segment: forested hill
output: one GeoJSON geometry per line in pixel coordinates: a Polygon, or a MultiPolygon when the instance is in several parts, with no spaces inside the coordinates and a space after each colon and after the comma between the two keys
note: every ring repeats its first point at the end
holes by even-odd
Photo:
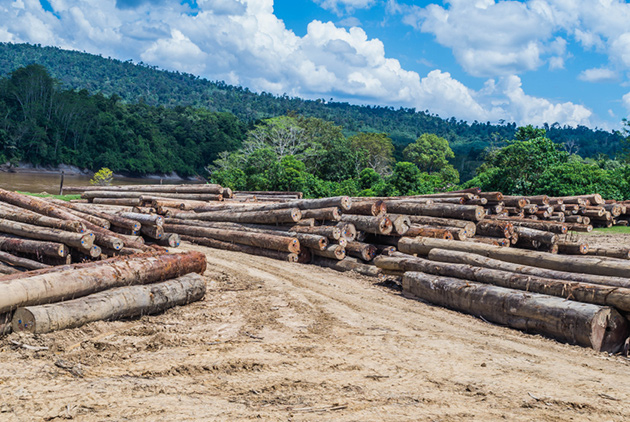
{"type": "MultiPolygon", "coordinates": [[[[211,111],[230,112],[246,122],[292,113],[329,120],[343,127],[347,135],[359,132],[386,132],[393,139],[398,151],[424,133],[433,133],[447,139],[456,154],[455,165],[464,178],[469,178],[480,161],[480,155],[487,146],[503,146],[504,140],[513,138],[516,128],[516,124],[496,125],[478,122],[468,123],[451,118],[443,119],[426,111],[412,109],[371,106],[361,106],[317,100],[309,100],[252,92],[246,88],[232,86],[221,82],[213,82],[188,74],[158,70],[152,66],[117,60],[80,52],[25,44],[0,43],[0,76],[4,76],[21,67],[35,63],[42,65],[68,89],[85,89],[91,93],[99,92],[107,96],[118,95],[127,103],[143,102],[148,105],[163,105],[169,107],[180,105],[207,108],[211,111]]],[[[622,136],[614,133],[582,127],[575,128],[561,127],[550,122],[551,126],[545,126],[548,136],[557,143],[565,143],[584,157],[594,157],[602,154],[614,157],[621,149],[622,136]]]]}

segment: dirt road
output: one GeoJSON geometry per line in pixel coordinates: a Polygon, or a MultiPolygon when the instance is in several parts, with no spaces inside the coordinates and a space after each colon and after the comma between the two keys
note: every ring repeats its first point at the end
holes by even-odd
{"type": "Polygon", "coordinates": [[[348,421],[468,421],[472,420],[545,421],[589,420],[606,421],[627,421],[630,413],[630,360],[556,342],[487,323],[479,319],[403,297],[395,287],[372,279],[326,269],[188,245],[183,246],[208,254],[208,293],[204,301],[161,314],[128,321],[92,323],[82,328],[38,336],[13,334],[0,341],[0,421],[57,421],[71,418],[81,421],[231,421],[235,420],[348,421]],[[49,348],[36,352],[15,344],[49,348]]]}

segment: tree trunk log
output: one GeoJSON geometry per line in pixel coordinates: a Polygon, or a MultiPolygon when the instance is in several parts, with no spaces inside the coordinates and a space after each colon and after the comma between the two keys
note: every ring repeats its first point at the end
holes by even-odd
{"type": "Polygon", "coordinates": [[[345,245],[346,254],[355,257],[359,258],[367,262],[371,261],[375,257],[377,252],[376,247],[370,244],[359,242],[354,241],[352,242],[348,242],[346,246],[345,245]]]}
{"type": "MultiPolygon", "coordinates": [[[[136,222],[121,216],[98,211],[93,209],[87,210],[78,205],[72,204],[65,201],[51,199],[51,201],[57,205],[65,207],[71,210],[79,212],[84,215],[90,215],[106,221],[111,225],[131,230],[139,230],[141,225],[136,222]]],[[[108,227],[102,226],[105,228],[110,228],[108,227]]]]}
{"type": "Polygon", "coordinates": [[[622,259],[630,259],[630,249],[626,248],[589,248],[585,254],[590,255],[606,257],[622,259]]]}
{"type": "MultiPolygon", "coordinates": [[[[458,234],[461,233],[465,233],[461,228],[462,232],[459,232],[460,229],[456,228],[436,227],[434,226],[412,224],[409,230],[404,234],[408,237],[414,237],[418,236],[436,238],[453,240],[454,236],[452,230],[458,230],[458,234]]],[[[465,237],[465,235],[457,237],[465,237]]],[[[462,238],[457,240],[463,240],[462,238]]]]}
{"type": "Polygon", "coordinates": [[[360,274],[368,276],[377,277],[383,273],[378,267],[358,262],[352,258],[347,257],[342,260],[332,259],[323,257],[315,256],[311,262],[314,265],[331,268],[341,272],[354,271],[360,274]]]}
{"type": "Polygon", "coordinates": [[[56,218],[49,217],[8,204],[2,203],[0,205],[0,218],[38,226],[53,228],[70,232],[80,233],[85,232],[85,227],[80,221],[68,221],[56,218]]]}
{"type": "Polygon", "coordinates": [[[390,219],[385,216],[376,217],[372,216],[354,215],[343,214],[342,217],[342,222],[347,223],[351,223],[359,230],[370,233],[387,235],[391,233],[393,229],[393,225],[390,219]]]}
{"type": "Polygon", "coordinates": [[[288,208],[279,210],[267,211],[236,212],[232,211],[207,212],[199,213],[179,214],[177,218],[184,219],[189,219],[209,221],[244,223],[267,224],[295,223],[301,220],[301,211],[296,208],[288,208]]]}
{"type": "Polygon", "coordinates": [[[192,272],[204,273],[206,266],[205,255],[195,252],[189,252],[180,254],[164,254],[156,256],[142,256],[116,260],[100,261],[101,265],[87,266],[83,268],[32,276],[0,283],[0,313],[10,311],[22,306],[28,306],[56,302],[71,298],[79,297],[107,289],[135,284],[147,284],[177,277],[192,272]]]}
{"type": "Polygon", "coordinates": [[[291,262],[298,262],[298,253],[274,250],[260,247],[228,242],[204,237],[198,237],[186,235],[182,235],[181,239],[185,241],[213,248],[238,252],[254,255],[266,257],[279,260],[291,262]]]}
{"type": "Polygon", "coordinates": [[[164,227],[167,232],[178,233],[184,239],[183,235],[197,237],[206,237],[225,242],[232,242],[244,245],[265,249],[270,249],[283,252],[298,253],[300,249],[300,244],[297,238],[291,238],[282,236],[232,230],[201,227],[194,227],[171,224],[165,224],[164,227]]]}
{"type": "Polygon", "coordinates": [[[68,255],[68,250],[64,244],[56,242],[50,242],[19,238],[20,237],[0,236],[0,250],[11,253],[15,252],[20,253],[29,253],[41,256],[64,257],[68,255]]]}
{"type": "Polygon", "coordinates": [[[63,243],[69,246],[87,250],[92,247],[94,240],[94,236],[90,233],[77,233],[67,232],[62,230],[45,227],[35,226],[4,219],[0,219],[0,232],[7,233],[32,239],[42,240],[63,243]]]}
{"type": "Polygon", "coordinates": [[[82,193],[88,191],[142,191],[151,192],[174,193],[201,193],[222,194],[224,190],[220,185],[214,184],[197,184],[163,185],[153,184],[151,185],[129,185],[107,186],[75,186],[65,187],[64,190],[68,193],[82,193]]]}
{"type": "Polygon", "coordinates": [[[165,232],[163,226],[158,226],[142,225],[140,230],[143,235],[148,237],[152,239],[159,240],[163,238],[165,232]]]}
{"type": "Polygon", "coordinates": [[[476,234],[478,235],[494,237],[505,238],[509,238],[514,231],[514,227],[511,223],[506,221],[492,220],[486,220],[479,222],[476,226],[476,234]]]}
{"type": "Polygon", "coordinates": [[[333,259],[342,260],[346,257],[346,253],[344,248],[337,244],[331,244],[326,248],[322,250],[314,249],[310,249],[311,253],[314,255],[320,256],[333,259]]]}
{"type": "Polygon", "coordinates": [[[419,215],[446,218],[451,218],[475,221],[479,221],[484,218],[485,212],[482,206],[463,205],[441,204],[438,203],[431,205],[408,203],[396,201],[385,201],[388,212],[412,215],[419,215]]]}
{"type": "Polygon", "coordinates": [[[9,253],[0,251],[0,261],[10,265],[24,268],[28,270],[34,270],[47,268],[50,266],[40,262],[26,258],[19,257],[9,253]]]}
{"type": "Polygon", "coordinates": [[[206,289],[205,279],[200,275],[193,273],[170,280],[146,286],[129,286],[116,288],[108,291],[92,294],[82,298],[54,304],[24,307],[17,309],[13,317],[12,326],[14,332],[28,332],[38,334],[70,328],[79,327],[90,322],[105,320],[112,320],[162,312],[171,307],[183,305],[203,299],[206,289]]]}
{"type": "Polygon", "coordinates": [[[125,219],[130,220],[144,224],[160,226],[164,225],[164,219],[162,216],[154,214],[147,214],[131,212],[123,212],[119,215],[125,219]]]}
{"type": "Polygon", "coordinates": [[[558,243],[558,236],[555,234],[550,232],[518,226],[513,229],[518,235],[520,240],[536,241],[546,245],[552,245],[558,243]]]}
{"type": "Polygon", "coordinates": [[[476,233],[476,224],[473,222],[464,220],[434,217],[422,216],[409,216],[410,220],[412,224],[416,224],[432,226],[441,226],[445,228],[455,227],[464,229],[466,237],[473,237],[476,233]]]}
{"type": "Polygon", "coordinates": [[[352,204],[350,210],[343,212],[346,214],[364,215],[379,216],[385,214],[387,210],[386,206],[382,200],[363,200],[353,199],[352,204]]]}
{"type": "Polygon", "coordinates": [[[95,198],[90,202],[94,204],[112,205],[133,206],[138,206],[142,204],[139,198],[95,198]]]}
{"type": "Polygon", "coordinates": [[[327,208],[312,209],[302,210],[301,213],[302,218],[313,218],[319,221],[341,221],[341,216],[340,209],[336,207],[329,207],[327,208]]]}
{"type": "Polygon", "coordinates": [[[405,235],[411,227],[411,222],[409,216],[405,215],[387,214],[387,218],[389,218],[392,223],[395,233],[401,236],[405,235]]]}
{"type": "Polygon", "coordinates": [[[589,247],[588,243],[581,243],[569,242],[559,241],[557,244],[559,249],[559,253],[568,254],[576,254],[585,255],[589,251],[589,247]]]}
{"type": "Polygon", "coordinates": [[[485,318],[490,321],[515,328],[556,338],[560,341],[592,348],[597,351],[616,352],[622,347],[629,333],[628,322],[613,308],[564,300],[557,297],[519,291],[502,287],[486,285],[470,281],[413,272],[408,272],[403,279],[403,291],[433,303],[485,318]]]}

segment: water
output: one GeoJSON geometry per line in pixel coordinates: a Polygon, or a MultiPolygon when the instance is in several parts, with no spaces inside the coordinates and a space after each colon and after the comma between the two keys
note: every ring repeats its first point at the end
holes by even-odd
{"type": "MultiPolygon", "coordinates": [[[[18,173],[0,172],[0,187],[7,190],[40,193],[45,192],[53,194],[58,194],[60,185],[61,177],[60,173],[18,173]]],[[[149,179],[121,177],[114,177],[112,184],[117,185],[159,184],[161,179],[149,179]]],[[[91,177],[86,175],[70,175],[66,174],[64,177],[64,186],[89,186],[91,177]]],[[[163,181],[164,184],[185,183],[184,181],[168,179],[163,181]]]]}

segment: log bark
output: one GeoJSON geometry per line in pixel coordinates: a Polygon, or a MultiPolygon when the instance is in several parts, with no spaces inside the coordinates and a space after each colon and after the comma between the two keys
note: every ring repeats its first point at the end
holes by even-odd
{"type": "Polygon", "coordinates": [[[629,274],[630,265],[627,261],[619,260],[614,261],[587,256],[572,256],[551,254],[544,252],[538,252],[513,248],[503,248],[490,245],[476,244],[465,242],[448,241],[440,239],[420,238],[411,239],[402,237],[398,243],[398,251],[411,254],[416,253],[426,256],[434,248],[455,250],[478,254],[492,258],[515,263],[574,273],[582,273],[624,278],[629,274]]]}
{"type": "Polygon", "coordinates": [[[446,228],[455,227],[464,229],[466,237],[473,237],[476,233],[476,224],[473,222],[464,220],[434,217],[422,216],[409,216],[410,220],[413,224],[417,224],[431,226],[441,226],[446,228]]]}
{"type": "Polygon", "coordinates": [[[589,224],[580,224],[570,223],[566,225],[568,231],[585,232],[590,232],[593,230],[593,226],[589,224]]]}
{"type": "Polygon", "coordinates": [[[530,332],[552,337],[560,341],[592,348],[598,351],[614,353],[620,349],[628,336],[629,330],[627,321],[613,308],[564,300],[557,297],[532,293],[525,293],[517,290],[483,284],[470,281],[413,272],[408,272],[403,279],[403,291],[419,297],[432,303],[485,318],[486,320],[530,332]]]}
{"type": "Polygon", "coordinates": [[[505,238],[509,238],[514,230],[513,225],[509,222],[505,221],[493,220],[485,220],[478,223],[476,227],[476,235],[487,236],[505,238]]]}
{"type": "Polygon", "coordinates": [[[182,235],[200,238],[205,237],[225,242],[232,242],[244,245],[265,249],[270,249],[285,252],[298,253],[300,249],[300,244],[297,238],[290,238],[282,236],[264,234],[260,233],[245,232],[234,230],[221,229],[201,227],[193,227],[171,224],[165,224],[164,227],[167,232],[178,233],[184,239],[182,235]]]}
{"type": "MultiPolygon", "coordinates": [[[[72,204],[65,201],[51,199],[49,200],[57,205],[65,207],[71,210],[80,212],[84,215],[87,214],[106,221],[111,225],[131,230],[139,230],[141,226],[137,222],[121,216],[98,211],[93,209],[88,210],[78,205],[72,204]]],[[[110,228],[108,227],[102,226],[105,228],[110,228]]]]}
{"type": "Polygon", "coordinates": [[[411,226],[411,222],[408,215],[387,214],[386,217],[389,218],[392,223],[393,227],[393,231],[398,235],[402,236],[407,233],[411,226]]]}
{"type": "Polygon", "coordinates": [[[341,221],[341,216],[340,209],[336,207],[329,207],[327,208],[312,209],[302,210],[301,213],[302,218],[313,218],[319,221],[341,221]]]}
{"type": "MultiPolygon", "coordinates": [[[[419,236],[453,240],[454,236],[451,230],[461,230],[453,227],[452,229],[447,228],[424,225],[420,225],[412,224],[410,228],[405,235],[409,237],[414,237],[419,236]]],[[[457,240],[463,240],[462,238],[457,240]]]]}
{"type": "Polygon", "coordinates": [[[385,214],[387,210],[386,206],[382,200],[360,200],[353,198],[352,203],[350,210],[343,212],[346,214],[364,215],[379,216],[385,214]]]}
{"type": "Polygon", "coordinates": [[[320,266],[334,269],[341,272],[354,271],[360,274],[375,277],[381,276],[382,272],[377,266],[361,263],[349,257],[347,257],[342,260],[332,259],[318,256],[314,256],[311,262],[312,264],[320,266]]]}
{"type": "Polygon", "coordinates": [[[94,236],[90,233],[74,233],[52,228],[36,226],[4,219],[0,219],[0,232],[7,233],[32,239],[42,240],[62,243],[70,246],[87,250],[92,247],[94,240],[94,236]]]}
{"type": "Polygon", "coordinates": [[[385,216],[373,217],[375,216],[351,215],[344,214],[342,217],[342,222],[352,224],[359,230],[370,233],[387,235],[391,233],[393,229],[393,225],[390,219],[385,216]]]}
{"type": "Polygon", "coordinates": [[[47,268],[50,266],[31,259],[16,256],[7,252],[0,251],[0,261],[10,265],[24,268],[28,270],[34,270],[47,268]]]}
{"type": "Polygon", "coordinates": [[[346,257],[346,253],[344,248],[337,244],[333,244],[322,250],[314,249],[310,249],[311,253],[314,255],[320,256],[333,259],[342,260],[346,257]]]}
{"type": "Polygon", "coordinates": [[[630,249],[626,248],[589,248],[586,253],[588,255],[607,257],[613,258],[624,259],[630,259],[630,249]]]}
{"type": "Polygon", "coordinates": [[[198,237],[186,235],[182,235],[181,239],[185,241],[213,248],[218,249],[240,252],[252,255],[262,256],[274,259],[291,262],[298,262],[298,257],[297,253],[291,252],[274,250],[265,248],[228,242],[210,238],[202,237],[198,237]]]}
{"type": "Polygon", "coordinates": [[[143,235],[148,237],[152,239],[159,240],[163,238],[165,232],[163,226],[158,226],[142,225],[141,230],[140,230],[143,235]]]}
{"type": "Polygon", "coordinates": [[[12,326],[14,332],[28,332],[36,334],[46,333],[64,329],[79,327],[90,322],[105,320],[112,320],[162,312],[171,307],[184,305],[202,299],[206,290],[205,279],[200,275],[193,273],[167,281],[146,286],[131,286],[116,288],[108,291],[96,293],[82,298],[54,304],[24,307],[17,309],[13,317],[12,326]]]}
{"type": "Polygon", "coordinates": [[[221,195],[205,193],[167,193],[144,191],[135,190],[133,191],[87,191],[82,193],[81,196],[84,199],[92,200],[96,198],[112,198],[116,199],[123,198],[138,198],[141,200],[145,200],[154,198],[185,199],[203,201],[220,201],[223,199],[221,195]]]}
{"type": "Polygon", "coordinates": [[[244,223],[267,224],[278,224],[295,223],[300,221],[302,215],[300,210],[296,208],[288,208],[279,210],[265,211],[233,212],[235,211],[206,212],[200,213],[182,213],[177,216],[181,219],[189,219],[209,221],[244,223]]]}
{"type": "Polygon", "coordinates": [[[125,185],[103,186],[74,186],[64,187],[64,190],[68,193],[82,193],[88,191],[138,191],[155,192],[178,193],[203,193],[222,194],[224,190],[220,185],[214,184],[193,184],[163,185],[153,184],[151,185],[125,185]]]}
{"type": "Polygon", "coordinates": [[[359,258],[367,262],[371,261],[375,257],[377,252],[376,247],[370,244],[359,242],[354,241],[352,242],[348,242],[345,248],[346,254],[355,257],[359,258]]]}
{"type": "Polygon", "coordinates": [[[157,243],[162,246],[173,248],[176,248],[180,246],[181,240],[180,235],[175,233],[166,233],[157,243]]]}
{"type": "Polygon", "coordinates": [[[388,212],[412,215],[419,215],[446,218],[451,218],[475,221],[479,221],[484,218],[485,212],[482,206],[442,204],[437,203],[432,205],[418,204],[395,201],[385,201],[388,212]]]}
{"type": "Polygon", "coordinates": [[[512,244],[511,239],[487,236],[482,236],[476,235],[475,237],[463,240],[466,242],[479,243],[493,245],[503,247],[508,247],[512,244]]]}
{"type": "MultiPolygon", "coordinates": [[[[110,229],[111,225],[109,220],[98,217],[88,213],[81,212],[71,209],[65,209],[65,211],[81,219],[91,223],[101,228],[106,229],[110,229]]],[[[67,208],[62,206],[61,208],[67,208]]]]}
{"type": "Polygon", "coordinates": [[[514,231],[518,234],[520,240],[536,241],[546,245],[552,245],[558,242],[558,237],[555,233],[534,229],[526,227],[518,226],[514,227],[514,231]]]}
{"type": "Polygon", "coordinates": [[[38,226],[53,228],[66,231],[78,233],[85,232],[85,227],[80,221],[68,221],[56,218],[49,217],[11,205],[2,203],[0,206],[0,218],[38,226]]]}
{"type": "Polygon", "coordinates": [[[139,198],[95,198],[91,200],[91,203],[96,204],[111,205],[134,206],[140,206],[141,202],[139,198]]]}
{"type": "Polygon", "coordinates": [[[316,226],[312,227],[306,226],[300,226],[297,225],[293,226],[279,226],[278,229],[290,232],[309,234],[323,236],[331,240],[338,240],[341,236],[342,231],[339,227],[335,226],[316,226]]]}
{"type": "Polygon", "coordinates": [[[120,212],[120,217],[128,220],[132,220],[139,223],[143,224],[161,226],[164,224],[164,220],[162,216],[154,214],[147,214],[131,212],[120,212]]]}
{"type": "Polygon", "coordinates": [[[553,270],[538,267],[512,263],[485,257],[477,254],[443,249],[432,249],[427,258],[434,261],[466,264],[500,270],[559,280],[563,280],[627,288],[630,288],[630,278],[613,277],[553,270]]]}
{"type": "Polygon", "coordinates": [[[44,274],[7,281],[0,283],[0,313],[10,311],[19,307],[50,303],[83,296],[112,288],[136,284],[147,284],[177,277],[191,272],[204,273],[206,266],[205,255],[195,252],[189,252],[180,254],[165,254],[154,256],[141,256],[118,260],[99,261],[102,265],[87,266],[83,268],[44,274]]]}
{"type": "Polygon", "coordinates": [[[68,255],[68,249],[64,244],[56,242],[50,242],[19,238],[20,237],[0,236],[0,251],[3,251],[11,253],[29,253],[41,256],[64,257],[68,255]]]}
{"type": "Polygon", "coordinates": [[[570,254],[576,254],[585,255],[589,251],[589,247],[588,243],[581,243],[571,242],[559,241],[557,244],[559,249],[558,250],[559,253],[570,254]]]}
{"type": "Polygon", "coordinates": [[[535,221],[527,219],[519,218],[507,217],[509,218],[500,217],[496,219],[499,221],[505,221],[511,223],[513,227],[526,227],[550,232],[558,234],[565,234],[567,231],[567,226],[564,224],[559,222],[539,221],[535,221]]]}

